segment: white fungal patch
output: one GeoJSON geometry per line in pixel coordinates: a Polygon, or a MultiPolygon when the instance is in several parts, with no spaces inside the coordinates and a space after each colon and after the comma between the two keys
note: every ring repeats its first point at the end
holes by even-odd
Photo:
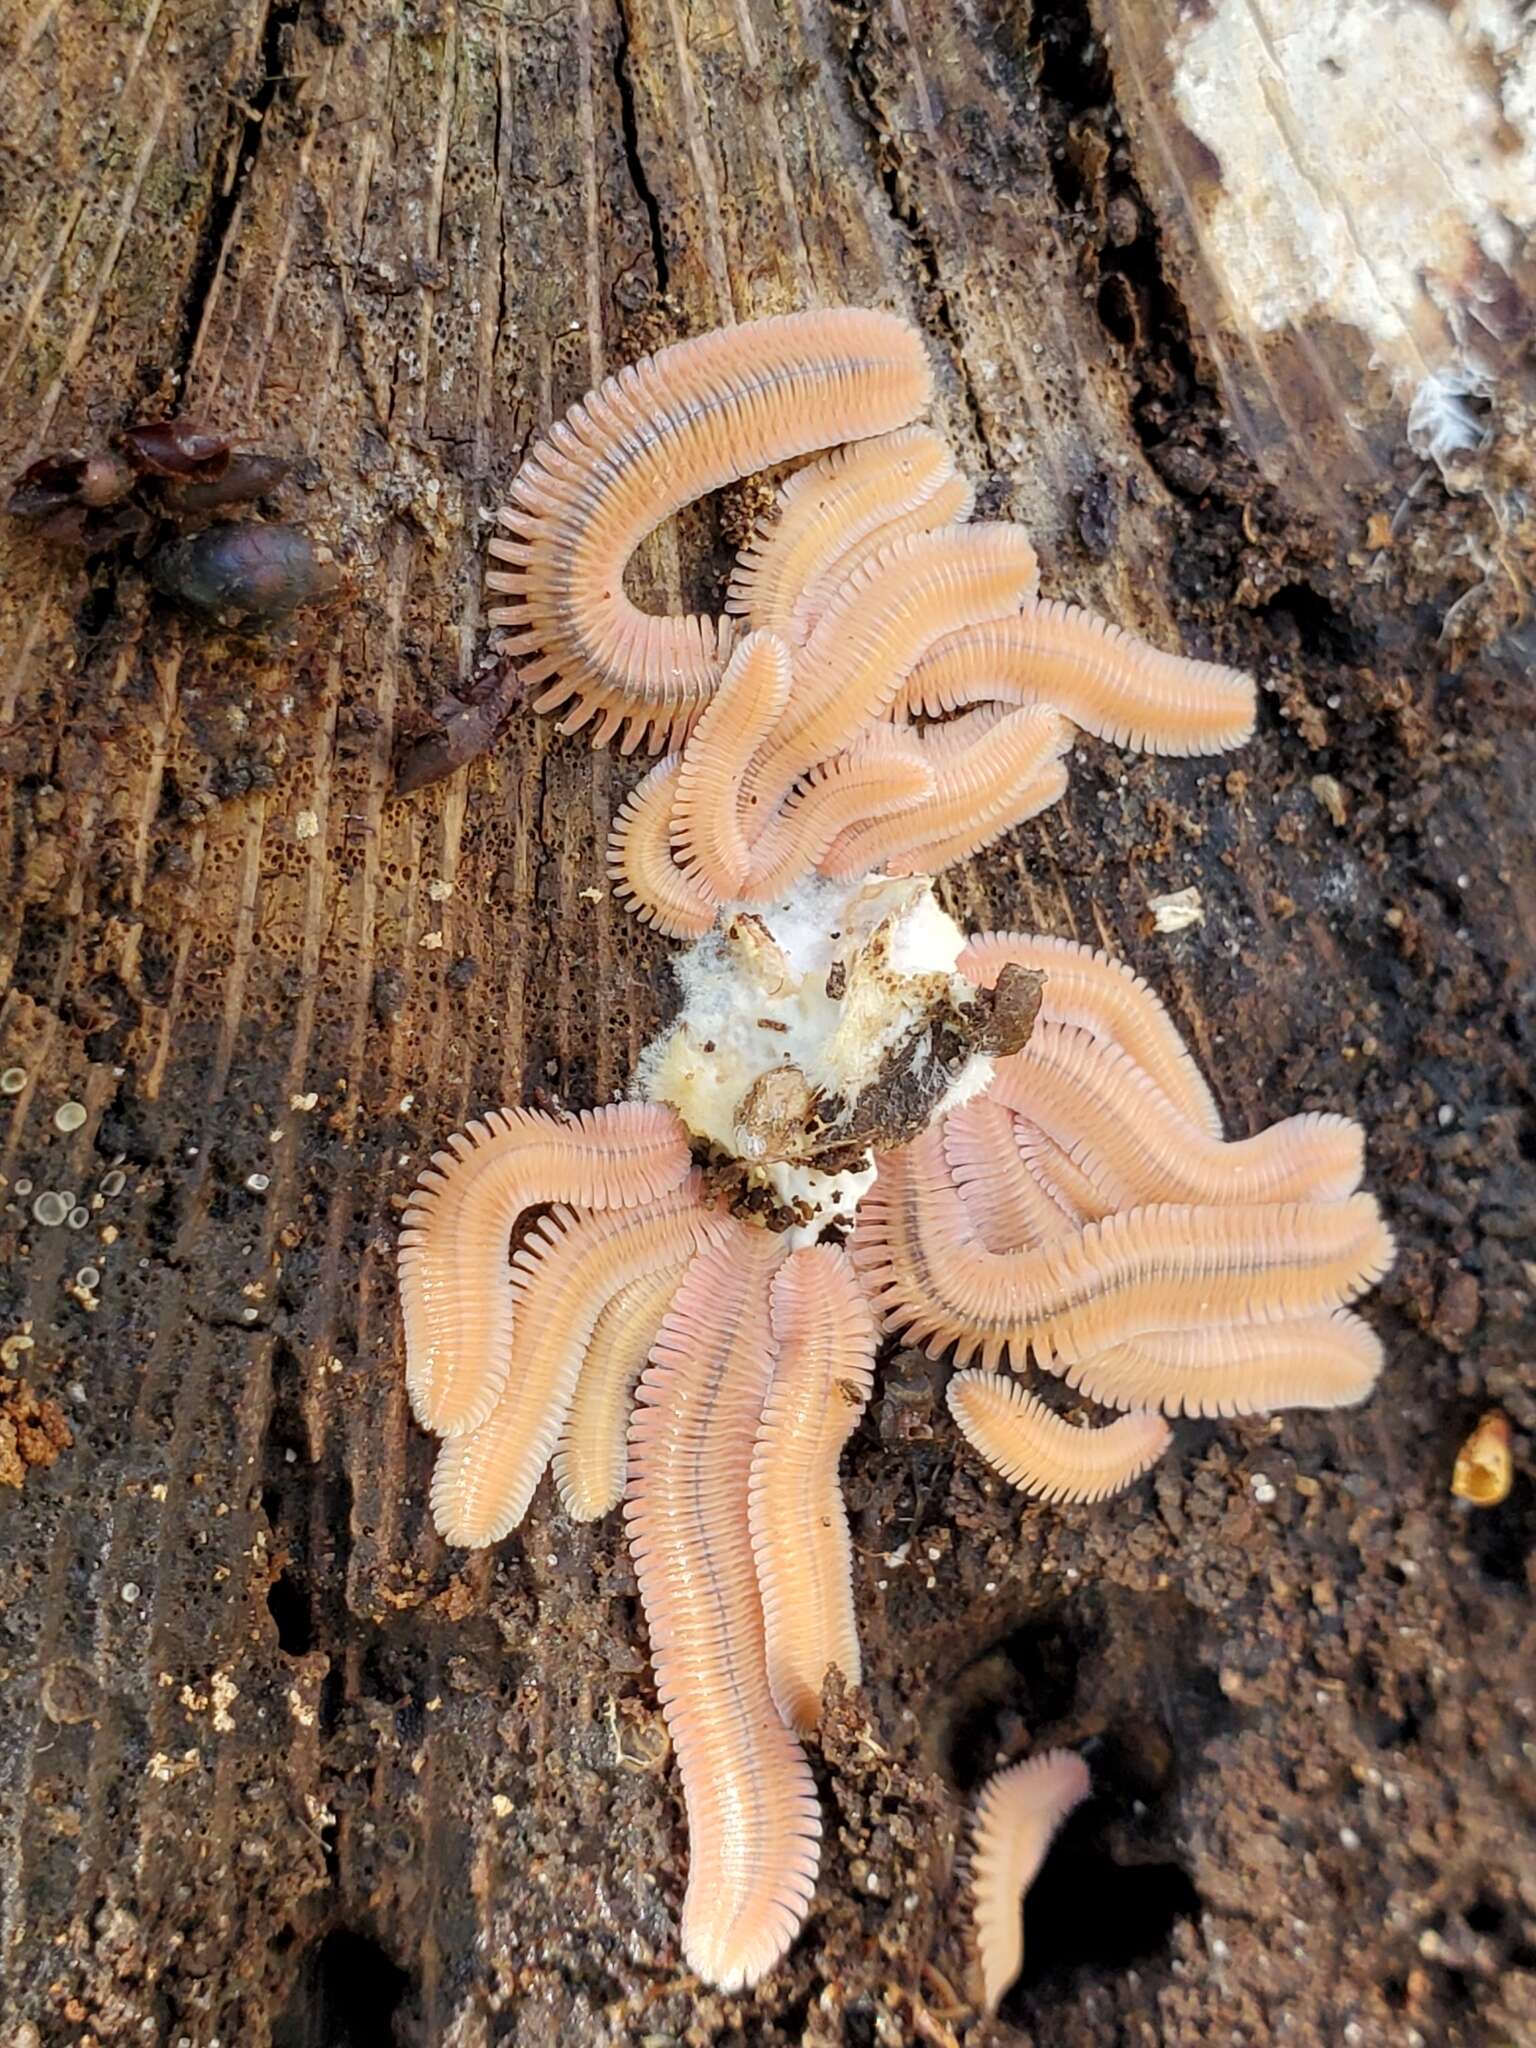
{"type": "Polygon", "coordinates": [[[1204,908],[1198,888],[1191,886],[1179,891],[1148,899],[1148,907],[1155,929],[1161,933],[1176,933],[1204,921],[1204,908]]]}
{"type": "Polygon", "coordinates": [[[1493,395],[1493,379],[1459,362],[1441,367],[1423,378],[1413,393],[1408,412],[1407,431],[1413,449],[1443,468],[1460,455],[1478,451],[1488,440],[1488,430],[1473,402],[1493,395]]]}
{"type": "Polygon", "coordinates": [[[1413,414],[1414,443],[1440,459],[1478,444],[1481,429],[1467,400],[1487,390],[1476,354],[1487,311],[1536,224],[1536,27],[1511,0],[1463,0],[1451,7],[1410,0],[1384,6],[1364,0],[1220,0],[1172,38],[1174,97],[1181,118],[1220,162],[1220,186],[1200,234],[1229,301],[1265,332],[1332,319],[1358,328],[1413,414]]]}
{"type": "Polygon", "coordinates": [[[714,928],[673,962],[683,999],[679,1017],[643,1052],[636,1072],[637,1094],[675,1109],[693,1136],[717,1157],[743,1161],[751,1180],[799,1211],[804,1223],[795,1238],[810,1242],[829,1220],[850,1219],[876,1172],[867,1149],[850,1165],[840,1126],[856,1127],[878,1091],[910,1089],[915,1099],[932,1094],[929,1120],[981,1092],[993,1075],[990,1057],[972,1052],[945,1064],[945,1027],[975,993],[954,968],[964,936],[935,900],[930,878],[870,878],[851,887],[812,877],[778,907],[747,912],[727,907],[714,928]],[[822,1171],[816,1162],[832,1146],[839,1152],[836,1171],[822,1171]]]}

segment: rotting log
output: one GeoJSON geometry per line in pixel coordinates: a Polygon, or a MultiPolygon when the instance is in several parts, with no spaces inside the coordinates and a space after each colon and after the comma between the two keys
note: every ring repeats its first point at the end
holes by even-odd
{"type": "MultiPolygon", "coordinates": [[[[969,2025],[948,1873],[960,1790],[1021,1745],[1095,1738],[1104,1804],[1063,1846],[1030,1928],[1031,1978],[1007,2014],[1059,2041],[1354,2038],[1517,2039],[1536,1996],[1519,1961],[1519,1886],[1535,1883],[1513,1804],[1531,1485],[1483,1515],[1449,1498],[1454,1449],[1485,1405],[1503,1406],[1530,1451],[1529,1258],[1530,721],[1517,692],[1528,542],[1508,524],[1517,486],[1453,494],[1386,426],[1344,493],[1247,444],[1198,242],[1158,147],[1158,12],[970,1],[435,1],[384,11],[350,0],[11,0],[0,33],[0,458],[6,470],[176,406],[298,461],[278,504],[332,544],[349,573],[344,601],[265,635],[216,633],[157,599],[129,549],[86,567],[7,526],[0,591],[0,767],[9,862],[0,916],[0,1064],[27,1077],[2,1107],[0,1542],[0,2013],[16,2042],[527,2043],[713,2039],[728,2009],[678,1976],[681,1821],[617,1524],[573,1530],[543,1493],[523,1535],[489,1558],[445,1551],[425,1515],[430,1446],[407,1420],[392,1275],[395,1206],[435,1140],[489,1103],[609,1098],[667,1008],[666,954],[607,895],[601,841],[635,769],[514,714],[487,759],[406,802],[390,795],[396,748],[486,683],[479,542],[531,434],[611,366],[716,322],[831,299],[904,307],[932,338],[940,408],[988,509],[1030,528],[1052,592],[1260,675],[1262,732],[1236,762],[1145,762],[1084,742],[1066,802],[945,885],[963,923],[1073,933],[1121,951],[1170,999],[1237,1130],[1307,1106],[1362,1115],[1405,1250],[1378,1309],[1393,1364],[1362,1414],[1186,1429],[1156,1479],[1107,1510],[1018,1510],[957,1449],[926,1365],[898,1357],[850,1453],[867,1691],[830,1715],[822,1746],[830,1847],[816,1917],[749,2021],[760,2042],[948,2039],[969,2025]],[[1204,922],[1159,934],[1148,900],[1192,886],[1204,922]],[[40,1192],[77,1195],[85,1226],[38,1224],[40,1192]]],[[[636,589],[658,607],[717,602],[746,501],[695,509],[645,551],[636,589]]]]}

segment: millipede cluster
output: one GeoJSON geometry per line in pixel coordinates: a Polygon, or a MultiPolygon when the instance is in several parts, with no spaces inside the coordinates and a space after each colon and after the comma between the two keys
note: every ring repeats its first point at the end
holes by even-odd
{"type": "MultiPolygon", "coordinates": [[[[969,520],[973,494],[941,437],[916,422],[932,395],[922,339],[891,314],[837,308],[750,323],[676,345],[608,379],[532,449],[491,544],[492,620],[534,706],[601,744],[662,754],[621,807],[609,851],[618,893],[642,920],[692,941],[689,999],[723,1021],[689,1053],[643,1061],[637,1099],[572,1116],[494,1109],[434,1156],[406,1208],[400,1253],[409,1392],[419,1420],[442,1436],[431,1506],[448,1541],[488,1545],[517,1527],[549,1465],[565,1512],[586,1519],[622,1505],[690,1828],[681,1948],[699,1977],[726,1990],[754,1984],[782,1957],[810,1909],[822,1830],[808,1754],[829,1673],[860,1677],[851,1561],[837,1462],[870,1397],[882,1331],[955,1357],[947,1404],[969,1443],[1007,1482],[1052,1501],[1093,1501],[1128,1487],[1169,1445],[1168,1419],[1363,1400],[1381,1369],[1378,1341],[1349,1305],[1389,1267],[1393,1243],[1362,1178],[1362,1132],[1337,1115],[1297,1115],[1250,1137],[1226,1137],[1210,1090],[1153,990],[1123,964],[1062,937],[959,934],[922,881],[1056,801],[1075,730],[1159,753],[1201,753],[1240,744],[1254,723],[1253,684],[1232,669],[1162,653],[1038,591],[1035,553],[1016,527],[969,520]],[[624,568],[645,534],[689,501],[746,475],[804,457],[741,552],[719,617],[652,618],[625,595],[624,568]],[[1036,1367],[1118,1418],[1086,1427],[1000,1369],[1036,1367]],[[1004,1045],[974,1020],[1027,985],[1039,1008],[1004,1045]],[[852,1074],[847,1041],[864,1030],[870,1057],[838,1095],[819,1073],[852,1074]],[[970,1017],[969,1038],[946,1066],[943,1031],[970,1017]],[[815,1182],[841,1210],[784,1194],[815,1182]]],[[[993,2006],[1018,1966],[1018,1896],[1087,1780],[1079,1760],[1056,1751],[1001,1775],[981,1801],[973,1907],[985,2002],[993,2006]]]]}
{"type": "Polygon", "coordinates": [[[1036,553],[1017,526],[968,520],[973,494],[940,436],[909,423],[931,398],[927,358],[914,331],[887,314],[837,309],[751,323],[670,348],[615,377],[574,408],[523,466],[490,549],[505,651],[535,657],[524,672],[538,710],[564,709],[562,731],[590,728],[594,743],[669,750],[621,810],[610,844],[610,873],[635,914],[675,937],[707,932],[723,903],[774,904],[807,874],[930,873],[965,857],[1059,799],[1074,728],[1164,754],[1211,752],[1240,743],[1253,728],[1252,683],[1230,668],[1160,653],[1072,605],[1039,599],[1036,553]],[[639,612],[623,592],[624,564],[657,520],[726,481],[838,442],[793,474],[740,553],[720,618],[657,619],[639,612]]]}

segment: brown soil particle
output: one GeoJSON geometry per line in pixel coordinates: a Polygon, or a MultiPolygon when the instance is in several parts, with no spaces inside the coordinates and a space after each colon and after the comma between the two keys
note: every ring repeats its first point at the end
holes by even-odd
{"type": "Polygon", "coordinates": [[[75,1440],[62,1410],[52,1398],[38,1396],[31,1387],[10,1378],[0,1377],[0,1485],[21,1487],[30,1468],[47,1469],[75,1440]]]}
{"type": "MultiPolygon", "coordinates": [[[[1297,453],[1336,454],[1371,381],[1307,424],[1307,450],[1256,441],[1219,382],[1230,339],[1193,319],[1179,215],[1139,111],[1167,66],[1129,61],[1168,7],[873,0],[800,8],[178,0],[171,7],[13,8],[0,73],[5,132],[20,139],[1,276],[0,476],[176,409],[292,461],[281,508],[346,560],[346,594],[261,634],[186,618],[135,569],[128,539],[89,563],[0,520],[0,1067],[26,1077],[0,1104],[0,1312],[37,1350],[6,1365],[0,1419],[0,2037],[33,2048],[675,2048],[981,2048],[1476,2048],[1536,2041],[1535,1624],[1536,1438],[1531,627],[1515,595],[1536,586],[1525,530],[1420,462],[1397,421],[1373,475],[1327,502],[1294,486],[1297,453]],[[432,1448],[406,1417],[393,1264],[398,1199],[449,1132],[496,1103],[612,1101],[673,1001],[667,953],[612,900],[603,842],[641,764],[591,752],[499,695],[476,607],[484,536],[534,434],[640,349],[753,315],[838,299],[908,311],[929,336],[942,428],[992,512],[1026,525],[1046,586],[1166,646],[1250,668],[1262,683],[1258,733],[1236,762],[1141,760],[1080,740],[1068,799],[942,884],[963,928],[1051,930],[1125,956],[1173,1008],[1236,1133],[1314,1107],[1360,1117],[1402,1257],[1370,1311],[1389,1352],[1380,1392],[1359,1412],[1180,1426],[1176,1450],[1126,1497],[1095,1509],[1024,1506],[963,1447],[943,1406],[947,1366],[896,1351],[846,1455],[865,1684],[832,1702],[818,1755],[826,1871],[803,1939],[751,1998],[705,1995],[678,1963],[685,1832],[618,1522],[573,1528],[545,1490],[517,1539],[488,1556],[445,1550],[426,1512],[432,1448]],[[1080,1750],[1095,1779],[1031,1892],[1024,1973],[994,2028],[978,2020],[953,1869],[966,1800],[989,1771],[1050,1744],[1080,1750]],[[1456,1454],[1492,1409],[1508,1421],[1513,1486],[1497,1506],[1452,1492],[1456,1454]],[[1140,936],[1148,902],[1194,888],[1201,921],[1140,936]],[[394,794],[394,762],[424,734],[418,795],[394,794]],[[70,1193],[85,1222],[40,1223],[41,1192],[70,1193]],[[34,1361],[65,1359],[88,1400],[53,1385],[34,1361]]],[[[639,553],[630,591],[655,611],[713,608],[761,492],[695,508],[639,553]]]]}

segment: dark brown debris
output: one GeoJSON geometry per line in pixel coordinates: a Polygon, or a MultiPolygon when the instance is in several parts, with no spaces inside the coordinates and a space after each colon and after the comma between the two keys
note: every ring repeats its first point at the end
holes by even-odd
{"type": "Polygon", "coordinates": [[[405,796],[445,779],[488,750],[517,697],[517,673],[509,666],[485,697],[454,710],[437,729],[407,743],[397,758],[394,792],[405,796]]]}
{"type": "Polygon", "coordinates": [[[150,576],[158,588],[178,602],[209,617],[235,616],[263,621],[279,619],[302,606],[324,601],[339,589],[342,575],[329,550],[296,527],[281,523],[231,522],[213,526],[162,546],[150,560],[150,576]]]}
{"type": "Polygon", "coordinates": [[[1035,971],[1009,965],[992,991],[977,991],[965,1003],[946,1002],[915,1023],[887,1052],[878,1078],[853,1102],[824,1097],[814,1104],[815,1133],[809,1152],[821,1170],[832,1170],[826,1155],[846,1148],[888,1150],[905,1144],[932,1120],[936,1104],[949,1092],[974,1054],[1005,1056],[1026,1044],[1039,1009],[1043,978],[1035,971]]]}
{"type": "Polygon", "coordinates": [[[272,493],[294,467],[287,458],[247,451],[235,451],[219,476],[200,475],[183,479],[170,478],[163,484],[162,497],[167,509],[178,515],[215,509],[237,503],[249,503],[272,493]]]}
{"type": "Polygon", "coordinates": [[[278,486],[293,466],[285,457],[236,448],[230,437],[191,422],[176,419],[135,423],[118,432],[115,449],[89,453],[74,449],[51,451],[32,464],[14,482],[5,510],[26,523],[38,538],[94,557],[127,540],[141,545],[159,521],[184,518],[265,497],[278,486]]]}
{"type": "Polygon", "coordinates": [[[114,455],[86,455],[74,450],[45,455],[23,472],[14,485],[7,509],[12,516],[29,520],[44,520],[73,505],[92,510],[117,503],[135,488],[134,470],[114,455]]]}
{"type": "Polygon", "coordinates": [[[979,1048],[995,1057],[1004,1057],[1017,1052],[1028,1042],[1040,1009],[1044,979],[1042,973],[1010,961],[1003,967],[991,992],[990,1014],[978,1043],[979,1048]]]}
{"type": "Polygon", "coordinates": [[[229,437],[182,418],[132,424],[120,431],[119,440],[136,469],[145,475],[183,480],[210,481],[221,477],[229,466],[234,445],[229,437]]]}

